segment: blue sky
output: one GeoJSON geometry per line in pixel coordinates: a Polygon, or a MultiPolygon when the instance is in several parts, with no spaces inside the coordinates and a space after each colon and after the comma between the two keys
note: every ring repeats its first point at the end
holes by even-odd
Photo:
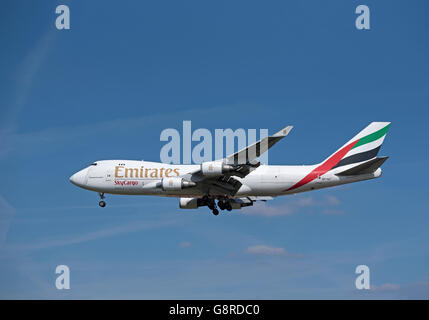
{"type": "Polygon", "coordinates": [[[0,186],[0,298],[195,298],[199,299],[216,298],[429,298],[428,171],[427,125],[429,94],[428,1],[381,1],[211,1],[124,1],[120,3],[101,1],[4,1],[0,13],[0,38],[4,48],[0,52],[0,162],[3,180],[0,186]],[[107,196],[108,207],[99,209],[97,194],[76,188],[67,180],[71,174],[96,160],[120,158],[159,161],[161,131],[167,128],[181,129],[183,120],[191,120],[194,129],[239,128],[269,128],[271,134],[286,125],[295,125],[292,133],[269,152],[270,164],[309,164],[321,161],[372,121],[393,122],[380,154],[389,156],[382,179],[278,199],[264,205],[215,217],[207,209],[180,211],[177,200],[146,197],[107,196]],[[355,267],[362,264],[370,266],[372,290],[364,292],[355,289],[355,267]],[[70,5],[72,29],[60,31],[55,28],[55,7],[60,4],[70,5]],[[371,11],[371,30],[360,31],[355,28],[355,7],[366,3],[371,11]],[[55,288],[55,268],[64,263],[71,269],[71,290],[59,291],[55,288]]]}

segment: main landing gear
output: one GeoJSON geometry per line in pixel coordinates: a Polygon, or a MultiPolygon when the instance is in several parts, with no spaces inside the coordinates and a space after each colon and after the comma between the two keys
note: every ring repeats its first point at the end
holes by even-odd
{"type": "Polygon", "coordinates": [[[214,215],[218,215],[219,214],[219,210],[217,209],[215,199],[207,195],[199,199],[199,205],[197,206],[206,206],[211,210],[214,215]]]}
{"type": "Polygon", "coordinates": [[[201,200],[202,202],[201,206],[202,205],[206,205],[212,212],[216,217],[219,213],[218,207],[220,210],[224,210],[231,211],[232,209],[231,202],[226,198],[220,198],[217,203],[217,207],[216,204],[215,199],[208,196],[204,196],[201,200]]]}
{"type": "Polygon", "coordinates": [[[231,211],[232,209],[232,207],[230,201],[227,199],[219,199],[218,201],[218,205],[221,210],[225,210],[226,209],[227,211],[231,211]]]}
{"type": "Polygon", "coordinates": [[[214,199],[212,198],[208,198],[207,196],[208,200],[207,199],[208,204],[207,205],[210,210],[212,210],[212,212],[214,215],[218,215],[219,214],[219,210],[216,208],[216,204],[214,199]]]}
{"type": "Polygon", "coordinates": [[[106,198],[104,197],[104,193],[101,193],[100,191],[99,195],[100,197],[99,206],[103,208],[104,207],[106,206],[106,202],[102,199],[106,198]]]}

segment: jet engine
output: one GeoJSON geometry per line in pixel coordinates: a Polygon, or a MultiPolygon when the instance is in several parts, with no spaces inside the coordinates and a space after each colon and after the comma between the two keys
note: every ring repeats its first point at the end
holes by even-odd
{"type": "Polygon", "coordinates": [[[226,200],[228,199],[219,200],[218,203],[219,208],[222,210],[226,209],[228,211],[236,209],[241,209],[242,207],[251,206],[253,205],[253,201],[249,200],[246,198],[234,198],[236,199],[232,199],[226,200]]]}
{"type": "Polygon", "coordinates": [[[220,176],[225,173],[226,173],[231,171],[235,169],[230,165],[228,165],[218,161],[214,161],[210,162],[203,162],[201,165],[201,171],[204,176],[211,177],[220,176]]]}
{"type": "MultiPolygon", "coordinates": [[[[246,198],[237,198],[235,199],[220,199],[218,202],[219,209],[223,210],[227,210],[229,211],[235,209],[240,209],[243,207],[252,206],[254,202],[246,198]]],[[[202,206],[210,206],[210,202],[206,199],[202,198],[179,198],[179,207],[182,209],[195,209],[202,206]]],[[[215,206],[214,202],[213,200],[212,205],[215,206]]]]}
{"type": "Polygon", "coordinates": [[[159,184],[160,187],[165,191],[175,191],[182,190],[182,189],[196,186],[196,182],[189,181],[179,177],[171,177],[167,178],[163,178],[159,184]]]}
{"type": "Polygon", "coordinates": [[[195,209],[204,205],[202,202],[203,201],[199,198],[180,198],[179,201],[179,207],[182,209],[195,209]]]}

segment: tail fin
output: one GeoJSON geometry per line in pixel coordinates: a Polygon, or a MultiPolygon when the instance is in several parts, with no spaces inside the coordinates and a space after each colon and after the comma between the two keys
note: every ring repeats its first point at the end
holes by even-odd
{"type": "Polygon", "coordinates": [[[349,141],[339,149],[325,161],[330,161],[332,165],[331,169],[337,168],[352,164],[357,164],[372,159],[376,157],[380,149],[390,125],[390,122],[373,122],[365,128],[349,141]]]}
{"type": "Polygon", "coordinates": [[[388,158],[377,158],[377,160],[371,161],[367,161],[376,158],[376,157],[385,137],[391,122],[373,122],[339,149],[333,154],[321,163],[317,165],[313,170],[302,179],[285,191],[289,191],[297,188],[313,180],[334,169],[341,168],[337,170],[335,170],[337,175],[339,172],[351,175],[366,173],[376,169],[388,158]],[[356,170],[348,170],[356,167],[356,170]],[[367,164],[363,165],[364,161],[367,164]]]}

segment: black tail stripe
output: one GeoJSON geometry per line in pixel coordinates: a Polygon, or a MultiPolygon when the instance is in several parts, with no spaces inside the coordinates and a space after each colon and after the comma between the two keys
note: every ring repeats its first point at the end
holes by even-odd
{"type": "Polygon", "coordinates": [[[346,165],[360,162],[371,159],[371,158],[376,157],[378,153],[381,146],[380,144],[380,146],[371,150],[364,152],[358,153],[343,159],[335,166],[332,169],[346,165]]]}

